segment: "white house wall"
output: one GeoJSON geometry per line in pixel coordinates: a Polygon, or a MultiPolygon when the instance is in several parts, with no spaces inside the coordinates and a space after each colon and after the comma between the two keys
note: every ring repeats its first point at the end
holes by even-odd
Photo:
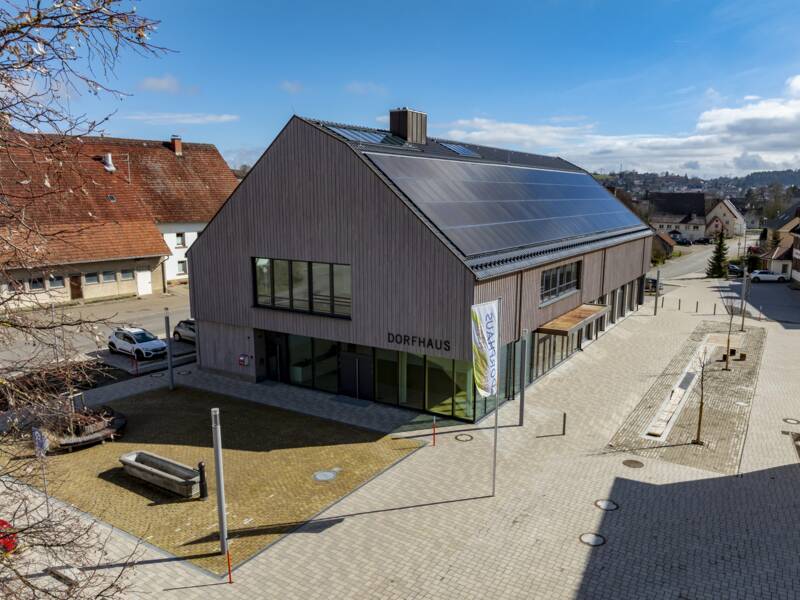
{"type": "Polygon", "coordinates": [[[187,260],[186,255],[187,250],[197,238],[198,234],[205,228],[206,223],[161,223],[158,226],[171,253],[164,265],[167,281],[183,281],[188,280],[188,267],[185,273],[180,273],[179,262],[187,260]],[[179,246],[177,242],[179,233],[185,233],[185,246],[179,246]]]}

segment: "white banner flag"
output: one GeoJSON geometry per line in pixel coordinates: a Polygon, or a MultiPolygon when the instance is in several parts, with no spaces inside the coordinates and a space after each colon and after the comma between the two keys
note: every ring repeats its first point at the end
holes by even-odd
{"type": "Polygon", "coordinates": [[[471,306],[473,369],[477,390],[480,395],[486,397],[495,395],[498,389],[499,341],[498,300],[471,306]]]}

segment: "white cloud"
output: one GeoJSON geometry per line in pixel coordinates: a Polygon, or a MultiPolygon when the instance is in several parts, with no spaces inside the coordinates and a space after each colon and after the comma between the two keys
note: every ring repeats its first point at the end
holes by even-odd
{"type": "Polygon", "coordinates": [[[231,114],[189,113],[155,112],[157,113],[137,113],[124,116],[125,119],[153,125],[172,124],[179,124],[196,125],[225,123],[239,120],[239,116],[231,114]]]}
{"type": "Polygon", "coordinates": [[[290,94],[297,94],[303,91],[304,87],[299,81],[284,80],[280,82],[278,87],[283,91],[290,94]]]}
{"type": "Polygon", "coordinates": [[[385,115],[380,115],[375,118],[376,122],[383,124],[389,124],[389,116],[385,115]]]}
{"type": "Polygon", "coordinates": [[[786,85],[788,94],[795,97],[800,97],[800,75],[796,75],[786,80],[786,85]]]}
{"type": "Polygon", "coordinates": [[[744,102],[745,101],[753,101],[760,100],[762,96],[754,95],[747,95],[743,97],[744,102]]]}
{"type": "Polygon", "coordinates": [[[222,153],[227,162],[231,167],[236,168],[244,164],[253,165],[263,153],[266,148],[262,146],[241,146],[243,147],[230,148],[222,150],[222,153]]]}
{"type": "Polygon", "coordinates": [[[361,95],[384,95],[388,92],[385,86],[373,82],[363,81],[353,81],[345,85],[345,91],[352,94],[361,95]]]}
{"type": "MultiPolygon", "coordinates": [[[[800,97],[794,97],[792,85],[795,81],[800,89],[800,76],[788,79],[786,96],[763,99],[753,96],[742,105],[732,107],[716,106],[699,113],[693,130],[680,134],[640,134],[612,135],[599,133],[597,124],[573,124],[569,125],[505,122],[487,118],[460,119],[445,127],[444,135],[449,138],[482,144],[502,146],[561,156],[587,169],[604,170],[617,170],[622,162],[624,168],[651,171],[691,172],[701,176],[748,173],[753,170],[800,168],[800,97]]],[[[720,103],[725,98],[710,87],[704,95],[706,99],[716,98],[720,103]]]]}
{"type": "Polygon", "coordinates": [[[556,123],[575,122],[584,121],[588,118],[583,115],[556,115],[549,118],[550,122],[556,123]]]}
{"type": "Polygon", "coordinates": [[[173,94],[173,95],[181,93],[184,89],[177,78],[170,74],[166,74],[160,77],[147,77],[138,83],[138,89],[145,91],[151,92],[173,94]]]}

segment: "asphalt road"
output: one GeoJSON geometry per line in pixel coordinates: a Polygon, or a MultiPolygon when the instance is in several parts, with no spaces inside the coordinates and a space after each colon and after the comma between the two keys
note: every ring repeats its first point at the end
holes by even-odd
{"type": "MultiPolygon", "coordinates": [[[[108,323],[98,323],[97,336],[89,332],[75,334],[71,339],[74,349],[79,352],[89,352],[106,347],[106,338],[114,326],[125,325],[142,327],[161,337],[165,337],[164,309],[168,307],[172,328],[178,321],[190,317],[188,285],[174,286],[169,295],[158,294],[146,297],[124,299],[58,308],[71,317],[81,317],[87,320],[106,320],[108,323]]],[[[36,356],[43,349],[38,345],[21,337],[17,341],[0,351],[0,364],[36,356]]],[[[40,360],[50,360],[49,355],[45,355],[40,360]]]]}
{"type": "MultiPolygon", "coordinates": [[[[660,268],[662,280],[677,279],[691,275],[699,275],[704,274],[714,248],[713,244],[708,245],[676,246],[676,250],[680,251],[684,255],[669,260],[659,267],[651,269],[648,273],[648,277],[656,277],[656,272],[660,268]]],[[[727,241],[728,251],[728,258],[736,257],[738,251],[744,248],[743,238],[734,238],[727,241]]]]}

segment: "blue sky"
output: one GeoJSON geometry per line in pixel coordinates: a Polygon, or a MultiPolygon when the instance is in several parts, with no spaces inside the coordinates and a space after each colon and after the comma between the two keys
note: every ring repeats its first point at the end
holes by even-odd
{"type": "Polygon", "coordinates": [[[176,51],[158,59],[124,55],[112,85],[132,95],[123,100],[81,98],[77,106],[95,116],[116,111],[106,130],[111,135],[166,139],[175,132],[186,140],[216,143],[230,163],[254,162],[293,113],[378,127],[391,106],[408,105],[428,112],[430,134],[566,157],[587,168],[605,170],[624,168],[677,171],[707,176],[770,168],[800,168],[800,77],[800,16],[800,1],[719,2],[698,0],[485,2],[234,2],[142,0],[137,11],[162,22],[153,41],[176,51]]]}

